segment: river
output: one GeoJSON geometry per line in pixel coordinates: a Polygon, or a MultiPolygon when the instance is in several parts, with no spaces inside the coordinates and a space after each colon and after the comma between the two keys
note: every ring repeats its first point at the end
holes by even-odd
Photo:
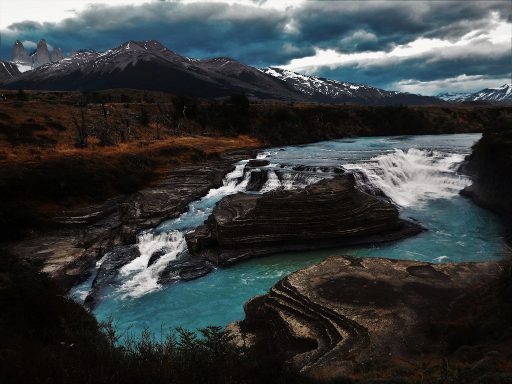
{"type": "MultiPolygon", "coordinates": [[[[479,207],[457,193],[471,181],[456,171],[481,134],[458,134],[453,135],[438,135],[387,137],[373,137],[327,141],[306,145],[275,148],[262,151],[257,157],[271,162],[265,168],[269,173],[269,179],[263,188],[263,192],[279,187],[300,188],[326,177],[333,177],[336,166],[358,172],[358,181],[368,188],[379,188],[399,206],[402,217],[415,219],[427,230],[420,235],[394,243],[370,247],[360,247],[280,254],[249,260],[228,268],[220,268],[197,280],[161,286],[157,282],[157,276],[167,263],[186,249],[184,234],[202,223],[208,216],[216,202],[226,195],[244,191],[248,180],[242,177],[246,161],[241,161],[233,172],[227,175],[222,187],[210,191],[208,195],[190,205],[189,210],[177,219],[166,221],[154,230],[140,234],[138,244],[142,256],[122,268],[115,284],[105,291],[93,313],[100,321],[112,317],[118,329],[137,335],[146,327],[157,334],[180,326],[191,329],[213,325],[224,326],[233,321],[244,318],[243,304],[251,297],[265,293],[275,282],[294,271],[318,262],[327,256],[343,254],[347,255],[417,260],[438,263],[450,262],[495,260],[501,258],[504,248],[501,223],[494,214],[479,207]],[[154,264],[147,268],[149,258],[154,251],[165,249],[165,255],[154,264]]],[[[82,301],[90,288],[91,279],[72,290],[71,296],[82,301]]]]}

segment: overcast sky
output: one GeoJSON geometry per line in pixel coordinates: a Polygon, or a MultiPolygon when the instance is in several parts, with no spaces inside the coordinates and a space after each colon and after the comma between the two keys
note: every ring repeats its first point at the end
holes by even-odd
{"type": "Polygon", "coordinates": [[[444,91],[474,91],[511,82],[512,54],[512,0],[494,1],[298,1],[232,0],[228,1],[94,0],[0,0],[0,58],[11,59],[12,45],[16,39],[22,40],[27,48],[33,49],[40,38],[45,38],[50,45],[61,47],[67,52],[73,49],[106,50],[128,40],[156,39],[177,53],[196,58],[228,56],[254,66],[276,65],[302,73],[313,74],[345,81],[365,83],[384,88],[432,95],[444,91]]]}

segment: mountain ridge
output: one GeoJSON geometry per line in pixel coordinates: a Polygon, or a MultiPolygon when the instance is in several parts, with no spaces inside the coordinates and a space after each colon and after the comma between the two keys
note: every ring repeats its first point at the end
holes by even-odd
{"type": "Polygon", "coordinates": [[[487,88],[471,93],[453,93],[447,92],[438,94],[437,97],[449,102],[512,102],[512,84],[503,84],[502,86],[493,88],[487,88]]]}
{"type": "Polygon", "coordinates": [[[29,71],[4,79],[0,83],[3,87],[14,89],[65,90],[91,91],[115,88],[130,88],[170,92],[175,94],[194,97],[217,98],[228,97],[239,92],[252,98],[299,102],[395,105],[411,105],[440,104],[445,102],[438,98],[385,90],[361,84],[356,84],[299,74],[274,67],[259,69],[227,57],[219,57],[199,60],[183,56],[169,49],[156,40],[138,41],[130,40],[116,47],[101,53],[93,51],[80,51],[69,57],[63,58],[56,62],[49,62],[29,71]]]}

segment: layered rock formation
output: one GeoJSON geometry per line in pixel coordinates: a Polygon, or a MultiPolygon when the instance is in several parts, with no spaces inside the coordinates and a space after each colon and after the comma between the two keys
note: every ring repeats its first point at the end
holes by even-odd
{"type": "Polygon", "coordinates": [[[238,342],[255,349],[282,363],[309,375],[324,379],[339,377],[355,378],[363,372],[370,377],[373,369],[379,372],[377,377],[385,378],[385,371],[391,367],[395,368],[394,375],[398,372],[416,379],[420,373],[413,362],[408,365],[399,362],[428,360],[430,353],[439,354],[447,342],[436,332],[436,324],[444,321],[454,305],[473,283],[485,284],[497,276],[502,269],[498,263],[468,263],[435,265],[421,262],[371,258],[362,259],[342,256],[329,258],[321,263],[295,273],[278,282],[268,294],[254,298],[245,305],[245,319],[228,327],[237,337],[238,342]]]}
{"type": "Polygon", "coordinates": [[[352,175],[346,174],[330,179],[324,180],[300,190],[277,190],[262,195],[246,194],[241,193],[224,198],[214,209],[207,222],[193,233],[187,236],[187,241],[190,252],[196,256],[203,257],[219,265],[227,265],[246,258],[279,252],[361,244],[395,240],[421,232],[419,225],[401,220],[397,208],[387,201],[360,191],[356,186],[352,175]]]}

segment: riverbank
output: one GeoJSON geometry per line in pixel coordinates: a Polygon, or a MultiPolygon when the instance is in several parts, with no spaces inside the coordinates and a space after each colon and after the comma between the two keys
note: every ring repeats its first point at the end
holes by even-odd
{"type": "Polygon", "coordinates": [[[256,141],[246,140],[189,138],[189,145],[180,147],[162,144],[145,150],[137,155],[124,153],[106,157],[93,153],[81,154],[75,158],[60,157],[55,161],[26,165],[25,174],[16,171],[16,167],[2,169],[3,173],[11,172],[2,181],[2,185],[11,192],[4,194],[3,207],[16,209],[12,214],[22,219],[17,223],[4,213],[5,232],[30,226],[31,230],[21,240],[7,243],[8,250],[19,257],[39,260],[43,265],[43,271],[48,273],[67,289],[87,277],[90,269],[99,257],[117,245],[132,244],[136,242],[136,234],[145,229],[153,228],[162,221],[176,217],[187,209],[189,203],[204,195],[211,189],[220,185],[225,174],[231,170],[236,161],[254,155],[253,149],[240,150],[245,145],[256,147],[260,144],[256,141]],[[133,163],[123,161],[131,156],[152,161],[154,168],[132,168],[133,163]],[[70,161],[72,171],[77,171],[77,164],[84,164],[84,169],[78,167],[79,173],[59,171],[70,161]],[[129,185],[124,194],[115,193],[118,181],[129,185]],[[30,211],[27,218],[16,203],[21,201],[30,211]],[[97,194],[99,190],[114,195],[103,201],[97,194]],[[16,189],[16,182],[33,187],[16,189]],[[96,204],[91,204],[89,198],[101,200],[96,204]],[[50,208],[44,206],[54,200],[50,208]],[[39,213],[38,208],[45,209],[44,213],[39,213]],[[36,216],[37,222],[29,221],[36,216]],[[111,166],[117,162],[121,167],[111,166]],[[20,189],[28,195],[20,193],[20,189]]]}

